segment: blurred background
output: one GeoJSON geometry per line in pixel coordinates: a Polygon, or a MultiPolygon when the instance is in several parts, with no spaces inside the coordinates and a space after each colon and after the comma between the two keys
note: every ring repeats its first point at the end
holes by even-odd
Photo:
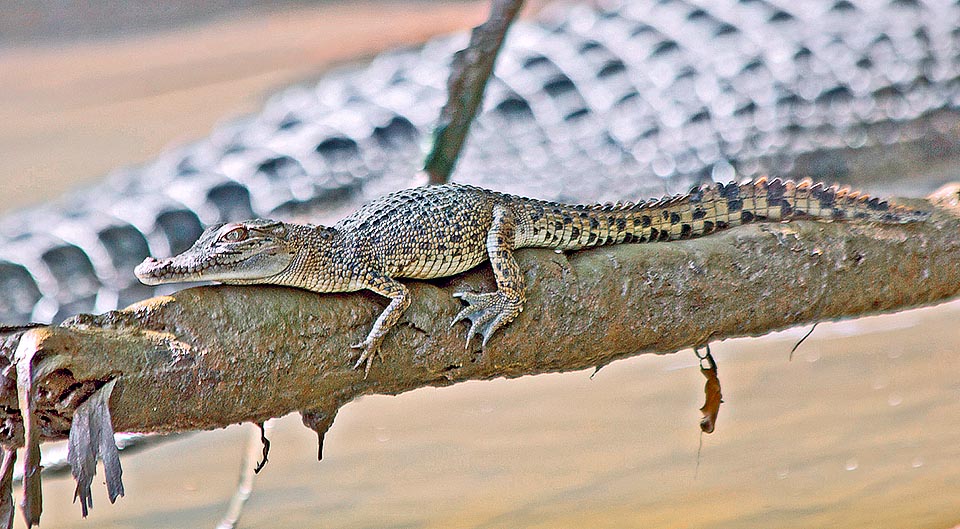
{"type": "MultiPolygon", "coordinates": [[[[789,361],[790,348],[808,329],[795,329],[756,339],[729,340],[713,346],[725,397],[716,432],[702,437],[698,426],[704,383],[692,351],[622,360],[596,373],[580,372],[421,389],[396,397],[365,397],[343,408],[326,439],[323,462],[316,462],[316,437],[293,416],[279,420],[270,434],[272,449],[240,527],[440,528],[679,527],[885,527],[950,528],[960,524],[960,360],[957,350],[960,304],[954,304],[819,326],[789,361]]],[[[222,2],[0,2],[0,165],[1,212],[48,200],[100,178],[117,167],[152,160],[166,147],[206,136],[217,122],[255,110],[278,88],[319,78],[328,68],[479,23],[488,9],[486,2],[222,2]]],[[[73,482],[69,475],[44,479],[44,527],[115,528],[214,527],[225,510],[239,471],[247,425],[194,434],[123,458],[126,496],[110,506],[101,487],[95,487],[96,507],[86,521],[72,502],[73,482]]],[[[929,171],[921,167],[897,181],[899,188],[930,188],[929,171]]],[[[937,178],[959,174],[950,166],[938,168],[937,178]]]]}
{"type": "Polygon", "coordinates": [[[210,2],[0,2],[0,151],[3,155],[0,184],[11,191],[0,205],[0,212],[51,198],[80,183],[96,181],[112,170],[152,159],[164,148],[205,137],[216,123],[258,110],[268,95],[280,88],[314,79],[333,66],[366,58],[387,49],[421,43],[431,36],[471,27],[486,18],[487,6],[484,2],[396,2],[362,3],[225,0],[210,2]]]}

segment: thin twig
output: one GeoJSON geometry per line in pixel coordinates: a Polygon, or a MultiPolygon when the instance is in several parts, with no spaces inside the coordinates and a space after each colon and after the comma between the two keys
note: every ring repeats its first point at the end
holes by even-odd
{"type": "Polygon", "coordinates": [[[791,349],[789,357],[789,361],[793,361],[792,360],[794,353],[803,342],[810,336],[820,322],[815,322],[807,332],[791,349]]]}
{"type": "MultiPolygon", "coordinates": [[[[236,488],[226,512],[217,526],[217,529],[234,529],[237,525],[242,514],[242,510],[252,494],[258,468],[263,466],[257,462],[263,450],[262,446],[270,446],[262,444],[265,437],[264,429],[269,428],[271,424],[258,423],[256,429],[248,429],[238,482],[236,488]]],[[[264,464],[267,459],[264,455],[264,464]]]]}

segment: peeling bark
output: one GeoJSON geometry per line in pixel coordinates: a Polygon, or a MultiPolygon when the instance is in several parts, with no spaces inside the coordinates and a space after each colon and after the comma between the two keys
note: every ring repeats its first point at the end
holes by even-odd
{"type": "MultiPolygon", "coordinates": [[[[19,342],[14,358],[17,379],[16,386],[20,413],[22,417],[25,449],[23,487],[24,491],[21,506],[25,521],[28,527],[39,523],[42,510],[42,499],[40,457],[39,445],[41,438],[37,409],[37,404],[40,399],[35,383],[46,376],[50,372],[35,361],[41,341],[42,331],[35,328],[26,332],[19,342]]],[[[57,356],[55,355],[50,357],[55,364],[57,356]]]]}
{"type": "Polygon", "coordinates": [[[109,499],[111,503],[124,494],[122,482],[118,448],[114,442],[114,435],[108,403],[117,379],[112,379],[79,406],[74,413],[69,436],[69,448],[68,457],[77,485],[73,501],[80,499],[82,514],[86,518],[89,509],[93,507],[91,485],[95,475],[98,458],[103,460],[109,499]]]}
{"type": "Polygon", "coordinates": [[[805,221],[748,225],[698,239],[664,243],[611,246],[563,255],[546,250],[521,250],[516,253],[528,287],[526,310],[481,351],[476,344],[464,349],[466,324],[449,327],[461,304],[451,294],[463,290],[490,291],[495,287],[488,265],[450,279],[408,283],[413,304],[382,346],[384,361],[375,363],[368,378],[352,367],[357,353],[348,346],[364,336],[383,305],[383,299],[368,293],[321,295],[291,288],[218,286],[193,288],[98,316],[80,315],[58,326],[25,329],[0,329],[0,359],[9,363],[0,373],[0,397],[5,404],[1,435],[5,447],[28,444],[25,514],[34,523],[40,512],[36,446],[39,441],[65,438],[82,420],[84,403],[107,398],[116,431],[165,432],[219,428],[239,422],[259,422],[297,410],[322,439],[341,405],[364,394],[395,394],[428,385],[582,369],[647,352],[667,353],[725,338],[762,334],[800,324],[897,310],[944,301],[960,293],[960,195],[955,188],[930,199],[939,205],[929,222],[901,225],[805,221]],[[115,382],[112,395],[102,389],[115,382]]]}

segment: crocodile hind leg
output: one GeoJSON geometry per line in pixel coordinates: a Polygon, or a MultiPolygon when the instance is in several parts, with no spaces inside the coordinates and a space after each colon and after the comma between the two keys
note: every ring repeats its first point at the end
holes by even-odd
{"type": "Polygon", "coordinates": [[[361,342],[350,347],[362,350],[361,354],[354,366],[355,369],[365,364],[365,378],[368,373],[374,359],[379,353],[379,348],[386,334],[398,321],[410,303],[408,290],[404,285],[393,279],[376,272],[367,272],[364,276],[365,288],[391,299],[390,303],[380,314],[366,338],[361,342]]]}
{"type": "Polygon", "coordinates": [[[492,224],[486,239],[487,253],[493,269],[497,285],[497,291],[489,293],[462,292],[453,295],[467,303],[466,307],[461,310],[452,321],[451,326],[462,320],[469,320],[471,325],[467,335],[466,345],[468,346],[473,336],[479,333],[482,337],[482,346],[485,346],[491,336],[499,329],[514,320],[522,310],[525,297],[523,278],[519,267],[513,256],[516,236],[515,221],[512,211],[499,205],[494,207],[492,224]]]}

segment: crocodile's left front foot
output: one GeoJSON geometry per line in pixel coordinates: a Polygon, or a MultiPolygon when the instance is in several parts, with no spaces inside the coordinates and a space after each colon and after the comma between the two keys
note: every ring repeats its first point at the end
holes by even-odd
{"type": "Polygon", "coordinates": [[[469,292],[455,293],[454,297],[461,299],[468,304],[455,317],[451,323],[451,327],[461,320],[469,320],[471,325],[467,335],[466,346],[468,347],[473,336],[479,333],[482,337],[482,346],[485,346],[489,339],[497,330],[514,320],[522,310],[523,300],[509,297],[500,291],[480,294],[469,292]]]}

